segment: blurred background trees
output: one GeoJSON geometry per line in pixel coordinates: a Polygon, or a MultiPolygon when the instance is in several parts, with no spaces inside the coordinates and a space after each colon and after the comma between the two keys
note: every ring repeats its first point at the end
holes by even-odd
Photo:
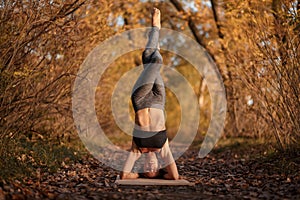
{"type": "MultiPolygon", "coordinates": [[[[106,0],[79,0],[7,1],[1,0],[0,5],[0,78],[0,168],[6,168],[8,158],[14,158],[13,161],[26,163],[29,157],[39,156],[22,150],[24,141],[36,143],[41,142],[68,146],[71,141],[78,140],[72,119],[71,100],[73,83],[78,69],[88,53],[102,41],[117,33],[139,27],[151,26],[149,9],[156,5],[162,12],[162,27],[182,32],[192,37],[209,52],[221,72],[226,89],[228,108],[224,137],[244,137],[274,139],[276,149],[283,151],[299,147],[300,137],[300,83],[299,60],[300,2],[296,0],[251,0],[224,1],[218,0],[175,0],[157,1],[135,0],[122,1],[106,0]]],[[[121,75],[132,68],[141,64],[140,50],[121,57],[112,64],[99,84],[101,90],[97,92],[96,110],[99,116],[99,122],[107,128],[110,137],[114,138],[118,134],[122,134],[114,122],[110,106],[110,100],[114,85],[121,75]]],[[[165,64],[173,67],[185,76],[191,83],[199,99],[202,114],[199,129],[199,138],[205,134],[210,118],[210,97],[203,79],[190,64],[178,56],[163,51],[165,64]]],[[[168,127],[170,134],[175,134],[180,122],[178,103],[171,91],[167,91],[169,100],[167,105],[168,127]]],[[[59,161],[54,158],[54,163],[59,161]]]]}

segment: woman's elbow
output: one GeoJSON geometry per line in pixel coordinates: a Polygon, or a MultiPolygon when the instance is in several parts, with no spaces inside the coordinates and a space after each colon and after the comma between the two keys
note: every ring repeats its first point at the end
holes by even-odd
{"type": "Polygon", "coordinates": [[[177,174],[165,174],[164,177],[165,179],[172,180],[178,180],[179,179],[179,175],[177,174]]]}
{"type": "Polygon", "coordinates": [[[178,180],[179,179],[179,175],[177,174],[175,175],[173,175],[172,178],[174,180],[178,180]]]}
{"type": "Polygon", "coordinates": [[[126,179],[126,176],[124,172],[121,172],[120,177],[120,179],[123,179],[121,180],[126,179]]]}

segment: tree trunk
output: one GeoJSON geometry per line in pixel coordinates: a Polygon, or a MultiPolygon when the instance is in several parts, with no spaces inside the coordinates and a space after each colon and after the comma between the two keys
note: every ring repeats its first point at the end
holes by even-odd
{"type": "MultiPolygon", "coordinates": [[[[225,63],[227,73],[226,75],[227,81],[227,85],[225,85],[227,95],[227,99],[228,119],[226,129],[227,129],[226,133],[234,136],[238,136],[239,132],[239,130],[237,127],[237,120],[235,110],[235,102],[238,97],[236,97],[234,90],[233,84],[232,75],[230,67],[226,64],[225,63]]],[[[223,32],[222,34],[221,27],[219,17],[217,11],[217,4],[216,0],[211,0],[212,9],[214,18],[216,25],[219,39],[223,39],[224,37],[223,32]]],[[[227,50],[225,48],[223,44],[221,42],[221,47],[223,54],[225,54],[227,50]]]]}
{"type": "MultiPolygon", "coordinates": [[[[207,50],[214,61],[214,62],[216,61],[214,55],[206,48],[205,48],[206,46],[203,40],[202,41],[202,36],[201,36],[197,27],[191,16],[189,16],[188,19],[188,25],[193,35],[197,42],[207,50]]],[[[187,13],[186,12],[182,6],[179,2],[178,0],[170,0],[170,2],[174,5],[178,12],[179,11],[185,13],[187,13]]]]}
{"type": "MultiPolygon", "coordinates": [[[[227,78],[226,77],[222,75],[224,81],[228,78],[228,83],[225,88],[226,88],[227,97],[228,105],[228,111],[229,115],[228,122],[227,122],[230,127],[231,128],[225,132],[230,133],[232,133],[229,135],[233,135],[237,136],[239,132],[237,127],[235,111],[235,107],[234,100],[230,100],[235,98],[234,97],[234,93],[232,83],[232,77],[231,72],[228,65],[227,67],[227,72],[228,71],[227,78]]],[[[207,50],[216,64],[216,60],[213,54],[209,52],[209,51],[206,47],[206,45],[203,40],[196,25],[191,16],[189,16],[188,19],[188,24],[197,42],[207,50]]],[[[221,39],[224,37],[221,31],[221,26],[220,26],[218,17],[216,9],[216,2],[213,0],[211,0],[213,14],[217,26],[219,39],[220,38],[221,39]]],[[[170,2],[174,5],[177,10],[181,12],[186,13],[186,12],[178,0],[170,0],[170,2]]],[[[224,53],[226,50],[222,44],[222,49],[224,53]]],[[[201,91],[199,98],[199,102],[200,102],[202,93],[201,91]]],[[[201,87],[198,89],[202,90],[203,88],[201,87]]],[[[199,84],[203,86],[203,83],[199,84]]]]}

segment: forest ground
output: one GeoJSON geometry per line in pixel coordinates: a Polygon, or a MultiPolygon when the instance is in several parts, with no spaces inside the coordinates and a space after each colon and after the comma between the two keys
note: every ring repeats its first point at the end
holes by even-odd
{"type": "Polygon", "coordinates": [[[7,199],[185,199],[293,199],[300,199],[300,155],[297,151],[292,154],[285,154],[267,151],[263,143],[255,143],[244,140],[236,140],[234,142],[219,144],[206,158],[200,159],[198,155],[199,148],[194,146],[187,151],[176,162],[181,176],[191,182],[195,183],[195,186],[117,186],[114,182],[119,172],[111,168],[104,165],[94,158],[87,154],[80,159],[67,163],[63,162],[56,172],[40,172],[35,176],[22,178],[22,180],[0,181],[0,200],[7,199]]]}

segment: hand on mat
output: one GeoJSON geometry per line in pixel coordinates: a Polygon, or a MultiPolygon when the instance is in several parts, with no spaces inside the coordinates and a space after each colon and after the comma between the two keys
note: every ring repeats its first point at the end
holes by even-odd
{"type": "Polygon", "coordinates": [[[131,173],[124,172],[122,173],[121,174],[121,179],[137,179],[139,177],[138,173],[133,173],[129,172],[131,173]]]}

